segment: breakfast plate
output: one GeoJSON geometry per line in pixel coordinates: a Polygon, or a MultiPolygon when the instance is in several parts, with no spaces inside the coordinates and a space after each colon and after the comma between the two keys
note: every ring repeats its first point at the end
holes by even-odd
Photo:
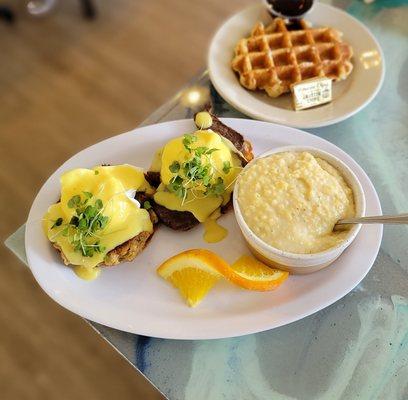
{"type": "Polygon", "coordinates": [[[212,83],[223,98],[241,112],[256,119],[267,121],[300,128],[310,128],[330,125],[341,121],[353,115],[370,103],[378,92],[383,82],[385,70],[383,53],[377,41],[367,28],[359,21],[342,10],[317,1],[311,12],[304,17],[315,26],[330,26],[344,33],[343,39],[352,46],[354,54],[351,60],[354,66],[353,70],[346,80],[333,83],[333,102],[306,110],[293,111],[291,96],[288,94],[275,98],[268,97],[266,93],[259,91],[250,91],[241,86],[237,77],[231,67],[231,62],[236,44],[242,37],[247,37],[257,21],[268,23],[271,19],[263,4],[252,6],[234,15],[222,25],[212,40],[208,55],[208,69],[212,83]]]}
{"type": "MultiPolygon", "coordinates": [[[[26,226],[25,244],[28,262],[34,277],[47,294],[65,308],[87,319],[124,331],[149,336],[176,339],[211,339],[237,336],[272,329],[297,320],[316,312],[338,300],[354,288],[369,271],[378,253],[382,235],[382,225],[364,225],[353,243],[335,262],[325,269],[309,275],[291,275],[278,290],[270,292],[251,292],[220,282],[198,308],[187,308],[174,289],[157,276],[156,269],[163,261],[177,253],[192,248],[208,249],[222,255],[229,263],[249,252],[233,214],[229,213],[220,218],[220,223],[230,231],[224,240],[215,244],[206,243],[202,238],[202,225],[187,232],[174,231],[164,226],[160,226],[145,250],[133,261],[111,268],[104,268],[99,278],[89,282],[78,279],[71,269],[63,265],[60,258],[49,243],[42,230],[42,218],[50,204],[59,199],[61,174],[74,168],[108,164],[114,165],[128,163],[145,168],[149,167],[153,153],[171,139],[183,133],[194,131],[194,123],[190,120],[179,120],[145,127],[108,139],[83,150],[63,164],[45,183],[34,200],[26,226]]],[[[255,156],[277,147],[289,145],[311,146],[330,153],[348,165],[360,181],[366,200],[366,214],[377,215],[382,212],[377,194],[367,175],[355,161],[338,147],[318,137],[296,129],[263,122],[241,119],[222,119],[224,123],[241,133],[252,142],[255,156]]]]}

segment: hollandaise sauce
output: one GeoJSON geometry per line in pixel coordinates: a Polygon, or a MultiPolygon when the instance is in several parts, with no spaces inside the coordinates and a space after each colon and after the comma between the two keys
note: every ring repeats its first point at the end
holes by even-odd
{"type": "Polygon", "coordinates": [[[43,220],[43,226],[46,236],[62,252],[65,263],[73,265],[75,273],[81,278],[89,280],[96,278],[99,273],[98,265],[102,264],[107,253],[119,245],[136,236],[143,231],[152,232],[153,226],[148,211],[140,207],[139,203],[134,198],[135,191],[144,191],[152,194],[152,189],[146,181],[142,170],[130,165],[119,165],[117,166],[99,166],[92,169],[79,168],[65,173],[60,177],[61,187],[61,194],[59,202],[50,206],[43,220]]]}
{"type": "Polygon", "coordinates": [[[88,281],[96,279],[99,275],[101,270],[100,267],[89,268],[79,265],[73,268],[74,271],[76,275],[80,278],[84,280],[88,280],[88,281]]]}
{"type": "Polygon", "coordinates": [[[228,230],[222,226],[218,224],[217,220],[215,220],[208,218],[208,219],[204,221],[204,229],[205,229],[203,237],[206,242],[211,243],[216,243],[222,241],[228,234],[228,230]]]}
{"type": "Polygon", "coordinates": [[[230,200],[231,195],[235,181],[242,168],[241,161],[237,153],[233,151],[234,147],[230,142],[212,130],[201,130],[173,139],[157,152],[154,161],[154,167],[156,171],[160,171],[161,183],[154,196],[155,202],[171,210],[178,211],[190,211],[198,221],[205,224],[206,233],[203,238],[210,242],[215,242],[223,239],[227,234],[227,230],[219,226],[215,220],[209,218],[213,213],[230,200]]]}

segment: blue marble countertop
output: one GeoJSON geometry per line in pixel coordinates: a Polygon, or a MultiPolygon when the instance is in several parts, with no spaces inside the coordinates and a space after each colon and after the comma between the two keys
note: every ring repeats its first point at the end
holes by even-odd
{"type": "MultiPolygon", "coordinates": [[[[202,400],[211,399],[319,400],[380,399],[408,399],[408,227],[385,227],[383,242],[379,255],[372,269],[360,285],[345,297],[326,309],[295,323],[266,332],[230,339],[203,341],[181,341],[150,338],[125,333],[93,323],[89,323],[159,390],[170,399],[202,400]]],[[[341,123],[309,131],[334,143],[350,154],[368,173],[379,194],[384,214],[408,212],[408,6],[407,0],[376,0],[369,4],[359,0],[335,0],[331,3],[346,10],[366,24],[378,39],[384,51],[387,70],[384,85],[375,100],[358,114],[341,123]]],[[[191,117],[193,110],[185,106],[183,91],[172,100],[159,109],[145,121],[144,125],[163,121],[191,117]]],[[[192,87],[209,92],[217,114],[228,117],[243,117],[221,99],[205,74],[189,84],[187,91],[192,87]]],[[[23,227],[7,240],[6,244],[25,262],[23,227]]]]}

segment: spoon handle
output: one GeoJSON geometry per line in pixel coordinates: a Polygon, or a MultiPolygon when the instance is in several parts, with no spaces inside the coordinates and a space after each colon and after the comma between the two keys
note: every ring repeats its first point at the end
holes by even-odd
{"type": "Polygon", "coordinates": [[[338,221],[335,225],[352,224],[361,224],[359,223],[368,224],[408,224],[408,213],[403,213],[405,214],[392,215],[374,216],[355,218],[343,219],[338,221]]]}

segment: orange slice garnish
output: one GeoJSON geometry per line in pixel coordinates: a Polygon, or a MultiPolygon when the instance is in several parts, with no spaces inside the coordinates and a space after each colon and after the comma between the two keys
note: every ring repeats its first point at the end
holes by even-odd
{"type": "Polygon", "coordinates": [[[160,276],[173,284],[179,291],[181,295],[186,301],[189,306],[194,307],[202,301],[209,291],[223,275],[218,271],[228,268],[228,264],[215,254],[207,250],[201,249],[193,249],[181,253],[172,257],[159,266],[157,272],[160,276]]]}
{"type": "Polygon", "coordinates": [[[273,290],[279,286],[288,278],[289,274],[288,272],[272,268],[267,266],[253,257],[247,255],[243,255],[237,260],[231,266],[235,273],[231,275],[230,280],[234,283],[241,287],[249,290],[264,291],[273,290]]]}
{"type": "Polygon", "coordinates": [[[239,259],[231,266],[224,260],[216,254],[208,250],[202,249],[192,249],[181,253],[172,257],[159,266],[157,272],[160,276],[173,284],[178,290],[189,306],[193,307],[199,304],[219,279],[223,277],[235,284],[245,289],[265,291],[274,289],[286,280],[288,276],[287,272],[270,268],[257,260],[249,256],[243,256],[239,259]]]}

